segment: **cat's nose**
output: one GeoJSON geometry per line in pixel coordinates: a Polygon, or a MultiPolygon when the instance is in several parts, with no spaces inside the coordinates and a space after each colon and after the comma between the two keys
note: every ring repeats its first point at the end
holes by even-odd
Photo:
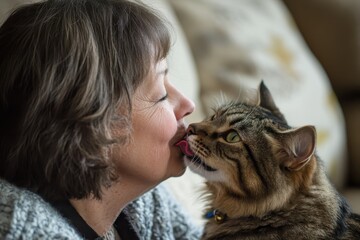
{"type": "Polygon", "coordinates": [[[195,132],[192,126],[192,124],[190,124],[187,129],[186,132],[188,136],[191,135],[195,134],[195,132]]]}
{"type": "Polygon", "coordinates": [[[187,134],[188,136],[191,135],[201,135],[205,136],[208,135],[206,131],[203,129],[202,128],[200,124],[192,123],[194,124],[190,124],[187,130],[187,134]]]}

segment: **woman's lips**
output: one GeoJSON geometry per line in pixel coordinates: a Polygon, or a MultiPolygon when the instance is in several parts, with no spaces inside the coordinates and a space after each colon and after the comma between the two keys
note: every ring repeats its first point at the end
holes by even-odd
{"type": "Polygon", "coordinates": [[[179,147],[183,153],[184,154],[189,157],[193,157],[195,155],[190,148],[188,142],[184,139],[181,140],[177,143],[174,145],[179,147]]]}

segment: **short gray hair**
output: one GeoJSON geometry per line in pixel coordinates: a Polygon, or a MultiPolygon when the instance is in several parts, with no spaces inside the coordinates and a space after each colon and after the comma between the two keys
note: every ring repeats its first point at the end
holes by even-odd
{"type": "Polygon", "coordinates": [[[118,178],[114,167],[107,155],[109,147],[115,143],[126,143],[131,127],[131,101],[133,93],[148,73],[151,63],[166,57],[170,47],[170,35],[165,21],[151,9],[141,4],[123,0],[51,0],[23,6],[14,11],[0,28],[0,176],[19,186],[28,188],[50,199],[84,198],[91,195],[101,199],[101,188],[109,186],[118,178]],[[114,128],[121,130],[118,137],[111,134],[114,128]]]}

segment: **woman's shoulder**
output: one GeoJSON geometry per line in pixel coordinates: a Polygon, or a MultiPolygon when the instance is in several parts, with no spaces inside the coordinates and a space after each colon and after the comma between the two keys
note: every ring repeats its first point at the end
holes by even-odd
{"type": "Polygon", "coordinates": [[[39,196],[27,190],[19,188],[11,184],[4,180],[0,179],[0,239],[29,239],[40,238],[63,239],[80,239],[73,228],[46,202],[39,196]]]}

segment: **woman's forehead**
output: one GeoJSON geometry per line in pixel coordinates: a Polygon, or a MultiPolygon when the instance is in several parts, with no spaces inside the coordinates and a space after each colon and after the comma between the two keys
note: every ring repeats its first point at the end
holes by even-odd
{"type": "Polygon", "coordinates": [[[159,61],[153,64],[152,63],[148,74],[144,80],[142,85],[149,87],[158,81],[159,81],[159,77],[160,79],[162,75],[167,74],[168,68],[167,62],[166,59],[163,59],[159,61]]]}
{"type": "Polygon", "coordinates": [[[136,98],[140,96],[150,96],[158,89],[156,89],[161,83],[160,81],[162,80],[164,75],[167,74],[168,69],[167,65],[167,61],[165,59],[157,62],[158,63],[151,64],[151,66],[148,73],[140,85],[136,89],[134,97],[136,98]]]}

